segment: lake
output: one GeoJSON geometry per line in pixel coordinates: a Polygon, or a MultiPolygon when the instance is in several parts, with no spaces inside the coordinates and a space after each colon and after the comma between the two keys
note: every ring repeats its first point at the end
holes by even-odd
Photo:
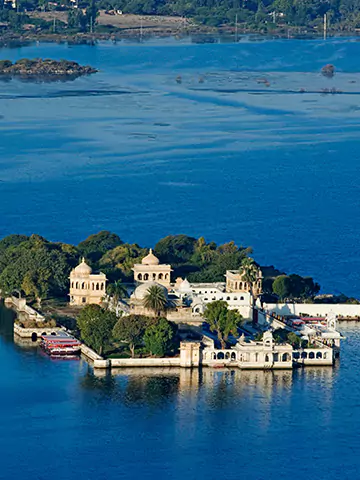
{"type": "Polygon", "coordinates": [[[187,40],[155,40],[141,44],[125,42],[119,44],[103,43],[96,46],[39,45],[15,49],[2,49],[0,57],[15,60],[23,57],[66,58],[101,69],[98,74],[66,83],[37,84],[14,81],[0,83],[0,237],[13,233],[38,233],[52,240],[77,243],[90,234],[105,229],[116,231],[124,240],[151,247],[160,238],[168,234],[183,233],[221,242],[234,240],[240,245],[253,246],[255,258],[263,264],[274,264],[281,269],[315,277],[323,287],[323,291],[359,295],[360,282],[359,235],[359,138],[360,78],[358,63],[360,44],[356,39],[251,41],[244,39],[237,44],[192,44],[187,40]],[[319,71],[326,63],[334,63],[337,72],[332,79],[324,78],[319,71]],[[322,89],[340,89],[344,94],[321,94],[322,89]]]}
{"type": "Polygon", "coordinates": [[[359,407],[360,385],[358,379],[360,332],[354,325],[340,327],[348,338],[343,344],[342,358],[334,369],[327,367],[273,372],[206,369],[201,370],[167,369],[122,370],[113,374],[95,375],[84,361],[51,360],[33,347],[14,344],[11,333],[12,319],[2,309],[0,319],[0,424],[1,478],[8,479],[26,478],[31,480],[64,479],[72,480],[107,479],[182,479],[195,480],[201,478],[216,480],[220,477],[253,480],[328,478],[356,479],[360,466],[358,451],[360,446],[359,427],[359,407]]]}
{"type": "MultiPolygon", "coordinates": [[[[105,229],[116,231],[124,240],[151,246],[161,237],[174,232],[205,236],[207,240],[253,245],[256,260],[292,272],[311,275],[323,285],[323,290],[359,295],[360,282],[359,237],[359,110],[360,106],[359,41],[343,38],[324,41],[241,41],[237,44],[192,44],[188,41],[162,40],[145,43],[100,44],[96,46],[41,45],[1,51],[1,58],[41,57],[66,58],[101,69],[98,74],[67,83],[35,84],[16,81],[0,83],[0,237],[13,233],[38,233],[50,239],[77,243],[90,234],[105,229]],[[330,80],[319,73],[326,62],[336,65],[336,76],[330,80]],[[344,93],[329,96],[321,91],[334,88],[344,93]]],[[[356,479],[360,468],[359,406],[360,386],[358,379],[360,334],[356,325],[340,326],[347,339],[343,345],[342,358],[335,368],[311,368],[290,372],[247,372],[205,369],[201,371],[169,370],[120,371],[113,375],[95,375],[85,361],[52,361],[32,346],[13,343],[10,312],[0,312],[0,445],[1,459],[0,478],[89,480],[136,479],[220,479],[356,479]]]]}

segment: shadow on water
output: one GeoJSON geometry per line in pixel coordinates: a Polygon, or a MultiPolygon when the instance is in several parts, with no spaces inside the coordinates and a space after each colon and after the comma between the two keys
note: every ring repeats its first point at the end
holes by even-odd
{"type": "Polygon", "coordinates": [[[2,300],[0,303],[0,335],[5,339],[9,341],[13,341],[13,327],[16,316],[13,310],[6,308],[2,300]]]}

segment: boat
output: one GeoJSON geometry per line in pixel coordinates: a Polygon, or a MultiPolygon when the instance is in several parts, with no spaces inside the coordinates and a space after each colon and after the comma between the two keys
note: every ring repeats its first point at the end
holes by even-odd
{"type": "Polygon", "coordinates": [[[79,355],[81,351],[81,342],[67,333],[61,333],[56,335],[42,335],[41,340],[40,347],[49,355],[58,357],[79,355]]]}

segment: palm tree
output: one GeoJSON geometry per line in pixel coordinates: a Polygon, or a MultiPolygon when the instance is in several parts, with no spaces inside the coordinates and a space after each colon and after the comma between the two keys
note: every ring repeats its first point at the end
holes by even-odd
{"type": "Polygon", "coordinates": [[[258,276],[258,269],[253,259],[249,257],[245,257],[242,262],[242,266],[244,271],[243,280],[249,284],[252,297],[254,296],[253,292],[254,288],[254,285],[257,280],[258,276]]]}
{"type": "Polygon", "coordinates": [[[148,289],[143,301],[143,304],[146,309],[153,311],[156,317],[160,317],[161,313],[167,309],[167,298],[163,288],[158,285],[151,285],[148,289]]]}
{"type": "Polygon", "coordinates": [[[107,288],[107,294],[112,297],[114,304],[117,305],[120,299],[128,296],[127,290],[120,280],[118,280],[113,283],[108,285],[107,288]]]}

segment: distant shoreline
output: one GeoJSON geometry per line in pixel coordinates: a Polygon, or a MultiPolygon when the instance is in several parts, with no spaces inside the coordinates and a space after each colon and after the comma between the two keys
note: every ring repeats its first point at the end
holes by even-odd
{"type": "MultiPolygon", "coordinates": [[[[87,33],[65,34],[61,33],[57,34],[49,33],[19,33],[11,32],[0,35],[0,48],[9,48],[29,45],[36,42],[43,43],[53,43],[75,45],[94,45],[100,41],[111,41],[115,43],[123,41],[135,41],[139,43],[156,38],[168,38],[172,37],[176,39],[191,38],[192,42],[196,44],[207,43],[218,43],[224,40],[224,43],[241,43],[243,38],[253,37],[254,40],[279,39],[299,40],[302,39],[307,40],[322,39],[322,33],[303,31],[300,29],[281,29],[271,32],[261,32],[253,30],[243,30],[236,36],[232,28],[212,28],[200,25],[186,28],[180,31],[179,28],[172,28],[168,26],[162,27],[160,26],[144,29],[141,35],[137,27],[123,29],[110,33],[87,33]]],[[[351,32],[336,31],[329,33],[328,38],[340,37],[359,37],[359,32],[351,32]]]]}

